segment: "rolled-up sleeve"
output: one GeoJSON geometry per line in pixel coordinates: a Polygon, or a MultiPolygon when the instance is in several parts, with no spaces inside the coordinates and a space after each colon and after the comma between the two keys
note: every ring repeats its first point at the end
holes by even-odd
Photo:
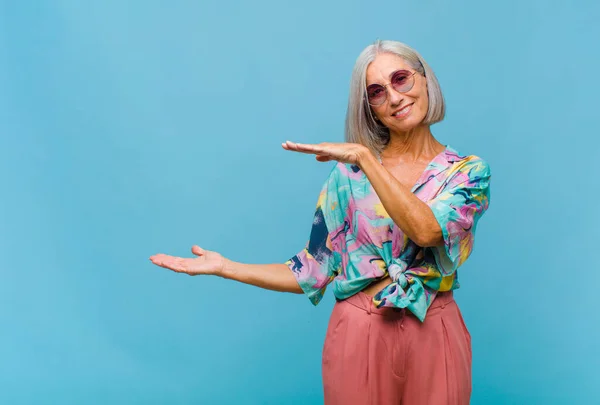
{"type": "Polygon", "coordinates": [[[318,304],[321,300],[328,284],[341,272],[342,263],[339,246],[335,246],[343,239],[344,217],[343,207],[338,194],[338,172],[337,164],[331,172],[320,193],[315,212],[308,242],[302,250],[285,263],[292,271],[303,291],[314,305],[318,304]]]}
{"type": "Polygon", "coordinates": [[[472,251],[477,223],[489,206],[490,190],[489,186],[491,175],[489,165],[479,157],[468,161],[460,168],[450,180],[448,185],[438,196],[427,203],[431,209],[442,231],[444,245],[429,248],[433,255],[443,277],[453,274],[456,270],[470,255],[472,251]]]}

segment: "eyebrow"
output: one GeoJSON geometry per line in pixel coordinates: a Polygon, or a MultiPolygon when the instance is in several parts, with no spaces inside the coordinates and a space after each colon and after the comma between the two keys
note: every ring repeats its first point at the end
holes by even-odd
{"type": "MultiPolygon", "coordinates": [[[[397,72],[404,71],[412,74],[413,72],[408,69],[398,69],[396,70],[391,72],[389,76],[390,81],[391,79],[397,72]]],[[[381,83],[377,82],[369,84],[366,85],[366,87],[376,84],[384,86],[381,83]]]]}
{"type": "Polygon", "coordinates": [[[392,72],[389,77],[391,79],[393,76],[395,74],[402,71],[402,72],[406,72],[410,74],[414,73],[411,70],[407,69],[399,69],[397,70],[392,72]]]}

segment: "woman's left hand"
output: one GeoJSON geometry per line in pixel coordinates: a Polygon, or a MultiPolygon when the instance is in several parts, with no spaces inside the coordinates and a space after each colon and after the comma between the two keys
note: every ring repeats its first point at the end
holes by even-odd
{"type": "Polygon", "coordinates": [[[316,159],[321,162],[326,162],[334,160],[344,163],[360,165],[363,160],[370,152],[368,148],[360,144],[352,143],[331,143],[309,144],[301,144],[288,141],[282,143],[282,147],[287,150],[316,155],[316,159]]]}

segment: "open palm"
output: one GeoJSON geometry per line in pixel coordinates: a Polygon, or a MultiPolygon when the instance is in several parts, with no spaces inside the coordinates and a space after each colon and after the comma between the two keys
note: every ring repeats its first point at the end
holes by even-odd
{"type": "Polygon", "coordinates": [[[317,160],[321,162],[327,162],[333,160],[343,163],[356,164],[360,164],[361,160],[369,151],[365,146],[354,143],[331,143],[309,144],[303,144],[287,141],[281,145],[286,150],[315,155],[317,160]]]}
{"type": "Polygon", "coordinates": [[[185,258],[162,254],[154,255],[150,257],[151,262],[158,266],[170,269],[176,272],[185,273],[189,275],[214,275],[218,274],[223,270],[225,261],[224,257],[220,254],[216,252],[205,250],[196,245],[192,247],[192,253],[199,257],[193,258],[185,258]]]}

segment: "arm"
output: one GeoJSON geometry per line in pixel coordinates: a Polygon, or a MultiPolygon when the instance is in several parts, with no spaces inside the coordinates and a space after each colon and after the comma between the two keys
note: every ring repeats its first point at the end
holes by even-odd
{"type": "Polygon", "coordinates": [[[220,276],[267,289],[300,294],[304,293],[315,306],[319,303],[327,286],[341,270],[341,261],[340,254],[342,241],[338,238],[333,242],[330,230],[336,230],[339,235],[344,223],[345,202],[339,200],[337,179],[338,169],[334,166],[320,192],[315,211],[309,239],[304,248],[284,264],[252,265],[238,263],[225,259],[222,272],[220,276]]]}
{"type": "Polygon", "coordinates": [[[393,283],[373,297],[378,306],[407,307],[422,321],[437,291],[448,291],[454,289],[457,282],[456,271],[471,254],[478,222],[489,206],[491,172],[486,162],[475,156],[471,156],[457,166],[454,173],[442,191],[433,199],[427,203],[438,222],[443,234],[443,244],[423,249],[423,257],[415,261],[403,272],[399,283],[402,288],[397,288],[393,283]]]}
{"type": "Polygon", "coordinates": [[[238,263],[225,258],[219,253],[203,249],[198,246],[192,247],[192,253],[199,257],[193,258],[184,258],[161,254],[155,255],[149,258],[153,264],[181,273],[192,275],[214,275],[271,290],[285,292],[303,293],[303,292],[288,266],[284,264],[275,264],[259,265],[238,263]]]}
{"type": "Polygon", "coordinates": [[[421,247],[429,247],[443,244],[442,230],[428,205],[416,196],[406,187],[396,180],[394,176],[382,166],[368,149],[362,154],[359,165],[369,180],[387,212],[396,225],[413,241],[421,247]]]}
{"type": "Polygon", "coordinates": [[[338,200],[337,171],[335,166],[323,186],[317,203],[309,240],[302,250],[283,264],[272,264],[260,265],[239,263],[224,258],[221,254],[203,249],[198,246],[192,247],[192,252],[198,258],[184,258],[161,254],[155,255],[149,258],[154,264],[174,271],[191,275],[214,275],[271,290],[284,292],[305,293],[313,304],[318,304],[322,297],[326,287],[341,270],[341,255],[335,251],[342,248],[338,245],[344,241],[331,241],[329,228],[335,229],[338,235],[342,235],[339,229],[343,225],[345,202],[338,200]]]}
{"type": "Polygon", "coordinates": [[[369,180],[386,210],[396,225],[413,241],[421,247],[430,247],[443,243],[442,231],[429,207],[399,182],[380,164],[368,148],[360,144],[348,143],[323,143],[316,145],[294,143],[289,141],[281,145],[285,148],[283,149],[316,155],[317,160],[323,162],[334,160],[359,166],[369,180]]]}
{"type": "Polygon", "coordinates": [[[240,263],[225,259],[223,269],[219,275],[223,278],[237,281],[262,288],[275,291],[302,294],[303,292],[288,266],[284,264],[269,264],[261,265],[240,263]]]}

